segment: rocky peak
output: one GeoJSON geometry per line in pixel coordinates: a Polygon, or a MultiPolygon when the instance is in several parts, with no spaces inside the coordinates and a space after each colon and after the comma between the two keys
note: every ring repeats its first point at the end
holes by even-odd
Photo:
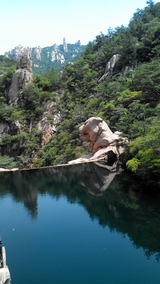
{"type": "Polygon", "coordinates": [[[36,59],[41,60],[41,55],[42,49],[39,45],[37,48],[36,46],[34,53],[35,51],[35,55],[36,59]]]}
{"type": "Polygon", "coordinates": [[[68,52],[68,48],[67,45],[66,40],[67,39],[63,38],[63,50],[64,52],[68,52]]]}
{"type": "Polygon", "coordinates": [[[6,57],[10,57],[12,54],[13,58],[18,59],[22,56],[24,49],[24,48],[21,44],[17,46],[13,49],[11,50],[10,50],[4,54],[6,57]]]}
{"type": "Polygon", "coordinates": [[[81,41],[79,40],[75,43],[75,45],[81,46],[81,41]]]}
{"type": "Polygon", "coordinates": [[[104,80],[108,75],[112,73],[114,67],[117,61],[119,60],[120,56],[119,54],[114,54],[111,58],[106,64],[105,71],[103,75],[99,80],[100,81],[104,80]]]}
{"type": "MultiPolygon", "coordinates": [[[[66,43],[66,38],[63,38],[63,40],[62,44],[58,45],[55,43],[54,45],[41,48],[41,47],[37,45],[37,47],[30,48],[31,54],[32,54],[33,70],[36,74],[42,73],[47,68],[52,68],[52,67],[59,70],[61,68],[59,64],[64,64],[70,62],[76,57],[84,50],[85,46],[81,45],[81,43],[79,39],[76,44],[70,44],[66,43]]],[[[19,45],[13,49],[5,53],[5,56],[9,58],[20,59],[26,50],[21,44],[19,45]]],[[[26,68],[24,67],[20,66],[17,68],[26,68]]]]}
{"type": "Polygon", "coordinates": [[[54,51],[57,52],[58,52],[58,46],[59,45],[55,44],[54,44],[53,48],[54,46],[54,51]]]}
{"type": "Polygon", "coordinates": [[[31,72],[32,72],[32,64],[31,53],[31,49],[27,48],[28,49],[24,49],[21,57],[19,61],[18,60],[17,69],[26,69],[31,72]]]}
{"type": "Polygon", "coordinates": [[[62,65],[65,61],[64,55],[60,53],[53,50],[51,53],[50,58],[51,61],[54,62],[60,62],[62,65]]]}
{"type": "Polygon", "coordinates": [[[12,81],[8,96],[9,98],[9,104],[12,105],[17,106],[17,100],[18,100],[17,96],[19,91],[24,88],[27,84],[32,82],[32,66],[31,53],[31,49],[24,49],[23,53],[17,65],[17,69],[14,74],[12,78],[12,81]]]}

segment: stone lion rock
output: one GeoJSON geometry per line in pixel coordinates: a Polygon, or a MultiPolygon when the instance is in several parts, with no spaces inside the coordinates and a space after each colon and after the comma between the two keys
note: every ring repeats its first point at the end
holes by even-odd
{"type": "Polygon", "coordinates": [[[92,117],[90,118],[84,122],[84,124],[79,128],[80,138],[83,141],[90,141],[90,143],[89,147],[92,151],[93,154],[95,154],[99,148],[106,147],[110,145],[115,139],[114,135],[106,123],[99,117],[92,117]]]}
{"type": "Polygon", "coordinates": [[[75,163],[87,162],[88,161],[100,159],[106,155],[107,156],[112,158],[113,157],[119,157],[120,155],[123,151],[123,147],[119,146],[118,143],[119,140],[125,142],[127,142],[127,138],[121,137],[121,132],[116,131],[114,134],[102,118],[98,117],[90,117],[89,119],[85,121],[83,125],[79,127],[80,139],[83,141],[88,141],[90,142],[89,147],[92,152],[90,155],[85,155],[87,156],[69,162],[70,164],[75,163]]]}

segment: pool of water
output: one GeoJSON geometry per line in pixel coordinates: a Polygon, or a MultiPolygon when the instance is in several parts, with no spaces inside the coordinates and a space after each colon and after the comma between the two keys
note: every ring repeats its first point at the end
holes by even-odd
{"type": "Polygon", "coordinates": [[[120,284],[137,283],[160,284],[160,278],[160,201],[159,196],[149,196],[142,191],[139,184],[120,169],[117,165],[109,168],[93,164],[80,165],[37,170],[0,173],[0,228],[3,244],[6,248],[8,266],[11,274],[12,284],[40,284],[44,283],[67,284],[120,284]]]}

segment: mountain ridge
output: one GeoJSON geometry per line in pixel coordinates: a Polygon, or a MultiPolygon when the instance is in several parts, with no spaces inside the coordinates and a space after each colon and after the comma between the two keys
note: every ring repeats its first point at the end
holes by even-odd
{"type": "MultiPolygon", "coordinates": [[[[47,69],[53,68],[57,71],[61,71],[64,66],[64,65],[77,59],[85,48],[87,46],[81,44],[80,40],[79,40],[74,44],[67,43],[65,38],[63,38],[63,43],[59,45],[55,44],[51,46],[47,46],[42,48],[39,46],[31,48],[29,47],[31,51],[32,59],[32,68],[34,73],[37,74],[41,74],[47,69]]],[[[4,56],[8,58],[17,59],[18,61],[22,55],[25,48],[20,44],[19,45],[12,49],[6,52],[5,52],[4,56]]]]}

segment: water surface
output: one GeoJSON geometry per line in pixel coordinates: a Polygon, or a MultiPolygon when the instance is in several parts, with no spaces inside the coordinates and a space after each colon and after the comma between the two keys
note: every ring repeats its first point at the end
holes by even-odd
{"type": "Polygon", "coordinates": [[[116,165],[108,168],[102,168],[95,164],[84,164],[75,166],[61,167],[39,170],[10,172],[0,173],[0,228],[3,242],[7,252],[7,263],[9,267],[12,279],[12,284],[40,284],[44,283],[65,284],[104,284],[118,284],[139,283],[152,284],[160,283],[160,205],[159,196],[147,195],[134,178],[130,177],[116,165]]]}

